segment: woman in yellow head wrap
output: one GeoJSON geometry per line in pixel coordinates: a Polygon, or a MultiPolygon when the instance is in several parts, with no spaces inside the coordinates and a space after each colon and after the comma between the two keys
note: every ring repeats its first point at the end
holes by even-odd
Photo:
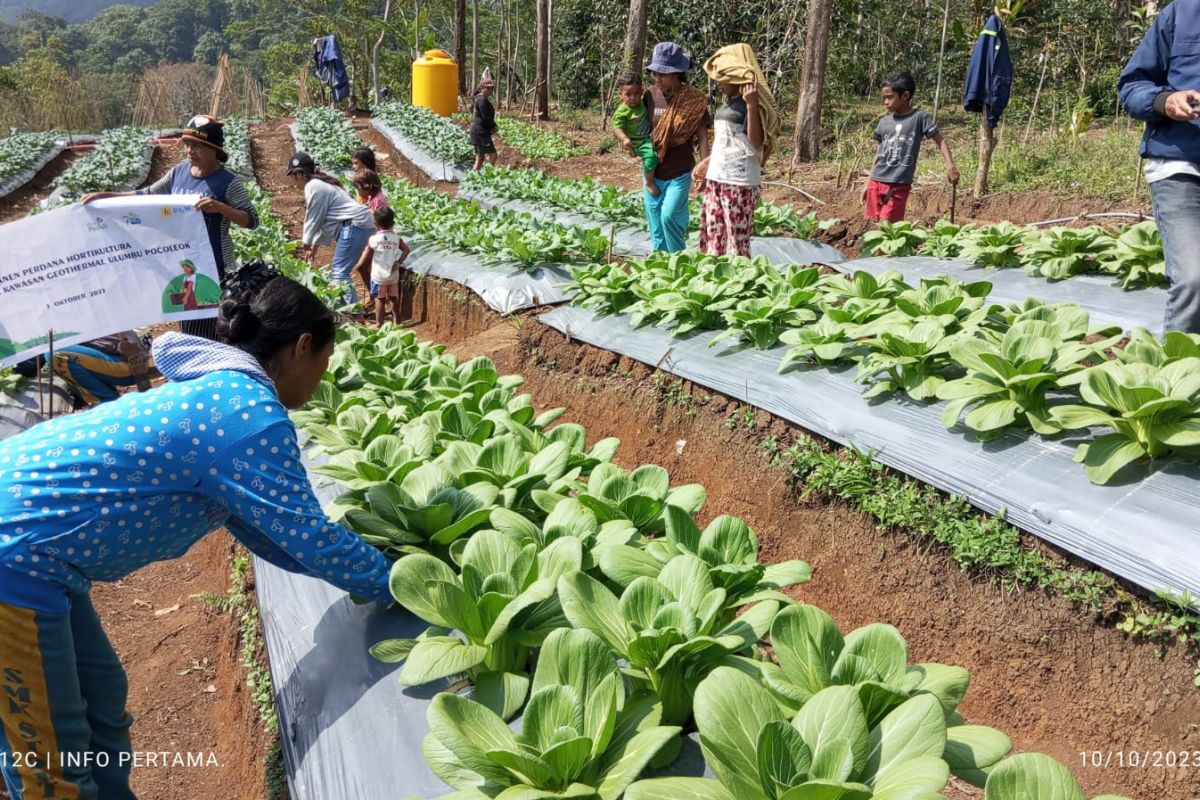
{"type": "Polygon", "coordinates": [[[726,100],[715,116],[715,137],[710,156],[697,165],[693,173],[693,181],[704,181],[704,198],[700,229],[700,250],[713,255],[733,254],[749,256],[754,211],[761,189],[761,171],[779,136],[779,119],[775,104],[752,49],[746,44],[740,43],[721,48],[706,62],[705,69],[711,79],[715,81],[726,100]]]}

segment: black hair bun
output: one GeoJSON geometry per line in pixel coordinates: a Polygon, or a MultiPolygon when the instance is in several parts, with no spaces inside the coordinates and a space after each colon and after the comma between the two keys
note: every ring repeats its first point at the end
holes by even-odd
{"type": "Polygon", "coordinates": [[[220,315],[219,319],[222,337],[225,342],[235,345],[248,342],[254,339],[261,327],[261,320],[254,312],[249,302],[244,300],[226,299],[220,304],[220,315]]]}

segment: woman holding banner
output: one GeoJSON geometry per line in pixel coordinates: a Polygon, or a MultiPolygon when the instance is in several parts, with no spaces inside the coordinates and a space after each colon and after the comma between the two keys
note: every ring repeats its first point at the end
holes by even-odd
{"type": "Polygon", "coordinates": [[[49,420],[0,443],[0,681],[9,699],[0,708],[0,765],[11,796],[132,798],[127,678],[88,596],[93,581],[114,581],[149,563],[179,557],[203,536],[222,525],[259,557],[283,569],[316,577],[361,598],[389,603],[389,559],[342,526],[327,520],[302,465],[297,435],[287,411],[304,405],[321,381],[333,349],[337,318],[311,291],[292,280],[269,273],[259,278],[231,273],[217,326],[224,345],[170,332],[159,337],[152,348],[157,367],[171,382],[142,393],[128,394],[94,409],[49,420]]]}
{"type": "MultiPolygon", "coordinates": [[[[232,270],[236,265],[234,244],[229,232],[231,223],[251,230],[257,226],[258,220],[242,179],[223,165],[229,158],[223,148],[223,123],[210,116],[196,115],[189,122],[180,137],[188,157],[151,186],[132,192],[99,192],[86,195],[81,200],[85,203],[101,198],[137,194],[198,194],[202,196],[195,206],[203,215],[219,276],[223,284],[227,269],[232,270]]],[[[216,319],[184,321],[182,325],[184,333],[216,339],[216,319]]]]}

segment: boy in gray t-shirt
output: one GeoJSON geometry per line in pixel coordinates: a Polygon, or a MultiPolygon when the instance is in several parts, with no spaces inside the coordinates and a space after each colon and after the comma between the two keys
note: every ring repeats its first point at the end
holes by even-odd
{"type": "Polygon", "coordinates": [[[871,176],[863,193],[867,220],[901,221],[904,217],[907,199],[914,179],[922,140],[931,139],[938,145],[947,164],[947,178],[953,184],[957,183],[959,175],[947,141],[942,137],[936,124],[927,112],[913,108],[911,104],[916,85],[910,73],[901,73],[886,80],[882,87],[884,105],[889,113],[880,120],[874,133],[874,139],[880,143],[871,176]]]}

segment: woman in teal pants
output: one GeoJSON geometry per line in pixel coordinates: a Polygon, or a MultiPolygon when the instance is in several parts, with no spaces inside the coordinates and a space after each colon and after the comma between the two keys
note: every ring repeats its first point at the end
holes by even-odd
{"type": "Polygon", "coordinates": [[[656,45],[648,70],[654,75],[655,86],[647,93],[647,107],[652,125],[651,138],[660,161],[653,177],[660,193],[656,196],[644,190],[643,195],[649,230],[654,250],[676,252],[685,249],[689,222],[688,200],[692,185],[691,173],[695,165],[695,148],[699,149],[700,159],[707,157],[709,148],[709,132],[713,123],[707,108],[707,100],[702,92],[686,83],[687,73],[691,66],[691,58],[675,43],[663,42],[656,45]]]}

